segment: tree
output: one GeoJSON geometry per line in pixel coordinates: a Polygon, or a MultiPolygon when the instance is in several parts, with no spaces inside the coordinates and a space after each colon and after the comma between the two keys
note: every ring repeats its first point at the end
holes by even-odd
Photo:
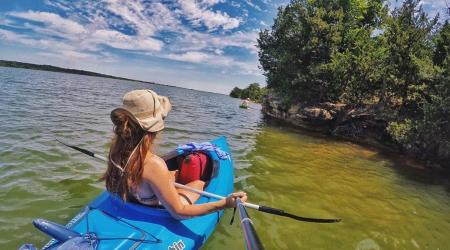
{"type": "Polygon", "coordinates": [[[434,41],[435,45],[435,49],[433,57],[433,63],[441,67],[449,63],[450,57],[450,24],[447,20],[442,27],[436,36],[434,41]]]}
{"type": "Polygon", "coordinates": [[[410,112],[414,109],[417,109],[417,104],[423,100],[426,96],[427,87],[431,82],[436,73],[432,60],[432,45],[431,34],[438,20],[438,16],[430,20],[419,4],[420,0],[406,0],[400,8],[394,10],[391,17],[387,19],[386,29],[384,33],[385,42],[385,46],[388,52],[388,57],[385,63],[387,67],[385,83],[385,90],[392,102],[400,104],[410,112]]]}
{"type": "Polygon", "coordinates": [[[234,87],[232,91],[230,92],[230,96],[234,98],[241,98],[242,91],[243,90],[237,87],[234,87]]]}
{"type": "Polygon", "coordinates": [[[266,89],[260,87],[259,83],[251,83],[247,88],[243,89],[236,87],[230,92],[230,96],[235,98],[246,99],[248,98],[255,102],[259,102],[258,103],[262,102],[262,99],[266,92],[266,89]]]}
{"type": "MultiPolygon", "coordinates": [[[[419,0],[405,0],[400,8],[394,9],[390,14],[384,0],[293,0],[285,7],[280,7],[272,29],[260,31],[258,42],[260,63],[267,80],[267,87],[278,93],[286,106],[300,102],[314,103],[327,101],[361,105],[380,104],[384,113],[376,114],[387,122],[387,131],[402,147],[425,156],[428,160],[436,156],[443,162],[450,160],[450,58],[450,25],[447,21],[441,26],[437,26],[438,16],[429,18],[422,8],[419,0]]],[[[245,89],[242,95],[248,95],[245,89]]]]}
{"type": "Polygon", "coordinates": [[[260,31],[258,42],[260,63],[265,73],[268,87],[273,89],[295,102],[300,101],[315,102],[339,100],[343,93],[342,82],[336,80],[332,73],[336,64],[332,63],[333,55],[338,52],[344,53],[353,47],[355,36],[362,32],[368,32],[370,38],[370,31],[380,25],[383,14],[387,11],[383,5],[384,0],[376,0],[372,1],[366,0],[294,0],[284,8],[279,8],[277,16],[271,30],[260,31]]]}
{"type": "Polygon", "coordinates": [[[387,56],[386,49],[382,45],[382,36],[372,37],[372,30],[360,30],[355,32],[351,47],[342,52],[338,51],[333,54],[329,68],[330,74],[336,82],[335,86],[341,86],[341,93],[339,100],[344,103],[363,104],[376,102],[381,100],[381,93],[386,70],[384,62],[387,56]]]}
{"type": "MultiPolygon", "coordinates": [[[[408,44],[414,45],[418,37],[422,46],[414,46],[425,51],[418,54],[423,56],[421,58],[410,52],[409,55],[414,59],[408,62],[413,64],[408,67],[404,66],[400,69],[410,70],[405,72],[412,74],[399,82],[404,85],[393,86],[399,88],[405,88],[408,83],[407,90],[403,89],[400,93],[407,93],[406,100],[408,107],[407,118],[394,121],[389,124],[388,130],[395,140],[399,142],[405,147],[416,152],[425,160],[440,161],[444,167],[450,159],[450,69],[449,48],[450,28],[447,21],[437,32],[433,40],[423,32],[418,32],[417,29],[427,28],[429,35],[431,31],[430,25],[435,21],[427,22],[422,19],[421,24],[410,32],[416,34],[415,39],[408,44]],[[409,67],[418,67],[415,71],[409,67]],[[427,70],[426,74],[424,74],[424,70],[427,70]],[[434,44],[430,45],[431,40],[434,44]]],[[[403,6],[403,10],[411,13],[411,10],[403,6]]],[[[405,53],[405,50],[395,49],[397,51],[405,53]]],[[[411,0],[405,4],[412,4],[411,0]]],[[[401,64],[396,67],[400,68],[401,64]]],[[[419,15],[421,11],[419,8],[419,15]]]]}

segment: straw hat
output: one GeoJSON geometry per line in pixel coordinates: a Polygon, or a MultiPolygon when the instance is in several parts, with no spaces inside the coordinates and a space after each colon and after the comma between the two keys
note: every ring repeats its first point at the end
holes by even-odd
{"type": "Polygon", "coordinates": [[[111,112],[111,116],[116,112],[127,112],[131,118],[137,122],[145,131],[152,132],[156,132],[162,130],[164,127],[164,120],[167,115],[171,109],[171,105],[169,99],[164,96],[160,96],[153,91],[148,89],[144,90],[134,90],[129,92],[124,95],[123,100],[123,105],[115,109],[111,112]]]}

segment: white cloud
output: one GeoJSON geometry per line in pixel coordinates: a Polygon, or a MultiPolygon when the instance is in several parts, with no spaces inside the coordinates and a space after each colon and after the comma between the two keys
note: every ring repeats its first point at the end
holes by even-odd
{"type": "Polygon", "coordinates": [[[109,51],[108,47],[124,50],[128,52],[138,52],[142,56],[158,57],[177,61],[186,62],[186,67],[212,67],[226,71],[238,72],[251,75],[260,75],[254,56],[245,62],[236,60],[233,55],[227,55],[227,48],[237,48],[256,54],[256,42],[257,32],[253,31],[245,32],[235,30],[244,21],[235,17],[230,17],[228,13],[214,9],[216,4],[226,4],[224,0],[204,0],[196,1],[188,0],[162,1],[154,0],[150,1],[134,0],[77,1],[71,2],[45,0],[53,8],[58,8],[64,11],[64,17],[55,13],[34,11],[18,12],[7,12],[5,20],[0,21],[12,28],[26,29],[27,33],[14,32],[0,28],[0,39],[38,49],[41,56],[58,59],[64,62],[71,60],[77,61],[79,65],[83,60],[108,62],[119,61],[121,54],[114,54],[115,50],[109,51]],[[27,22],[18,22],[16,18],[24,18],[27,22]],[[201,26],[208,29],[196,29],[201,26]]]}
{"type": "Polygon", "coordinates": [[[22,35],[9,31],[0,29],[0,39],[8,41],[8,42],[25,45],[34,48],[42,49],[63,50],[72,50],[75,48],[65,43],[54,40],[39,39],[35,39],[30,37],[26,35],[22,35]]]}
{"type": "Polygon", "coordinates": [[[174,60],[188,62],[199,63],[206,62],[209,58],[210,60],[210,55],[207,54],[202,52],[192,51],[187,52],[182,54],[170,54],[165,57],[174,60]]]}
{"type": "Polygon", "coordinates": [[[91,36],[88,41],[92,43],[103,44],[116,48],[121,49],[134,50],[155,51],[160,51],[163,45],[161,41],[154,39],[150,37],[146,38],[140,38],[136,39],[136,37],[129,36],[114,30],[110,30],[102,29],[100,30],[96,30],[91,36]]]}
{"type": "Polygon", "coordinates": [[[43,23],[47,25],[51,29],[60,32],[72,34],[78,34],[86,32],[83,26],[73,21],[63,18],[57,14],[46,12],[41,12],[29,11],[27,12],[9,12],[8,15],[25,19],[43,23]]]}
{"type": "Polygon", "coordinates": [[[177,37],[177,41],[172,44],[167,45],[173,50],[171,51],[178,52],[197,50],[213,50],[218,49],[222,50],[226,48],[231,47],[241,48],[246,50],[253,54],[257,53],[256,43],[256,39],[258,35],[257,31],[241,32],[242,31],[235,32],[231,34],[214,34],[204,33],[196,31],[186,31],[181,34],[177,37]]]}
{"type": "MultiPolygon", "coordinates": [[[[448,0],[422,0],[420,4],[427,13],[430,18],[434,18],[435,15],[439,13],[440,17],[440,20],[443,21],[447,19],[447,5],[448,0]]],[[[397,7],[401,7],[404,1],[394,0],[388,0],[388,4],[391,10],[397,7]]]]}
{"type": "Polygon", "coordinates": [[[219,55],[223,55],[224,53],[224,51],[219,49],[215,49],[214,52],[215,54],[219,55]]]}
{"type": "Polygon", "coordinates": [[[145,36],[149,36],[154,34],[157,29],[154,24],[147,19],[144,15],[145,5],[139,1],[131,1],[111,0],[107,0],[106,3],[106,8],[110,11],[116,15],[120,16],[126,23],[132,25],[139,33],[139,35],[145,36]]]}
{"type": "Polygon", "coordinates": [[[232,6],[236,8],[241,8],[241,4],[237,2],[233,1],[231,1],[231,6],[232,6]]]}
{"type": "MultiPolygon", "coordinates": [[[[34,47],[40,46],[40,48],[55,51],[63,49],[65,51],[81,51],[85,50],[94,51],[102,51],[97,45],[106,45],[114,48],[131,50],[146,51],[160,51],[164,43],[148,35],[149,31],[148,27],[143,24],[140,27],[141,34],[135,36],[127,35],[115,30],[102,28],[107,26],[102,18],[98,18],[96,23],[86,25],[86,28],[80,24],[72,20],[64,18],[54,13],[29,11],[27,12],[10,12],[6,15],[25,19],[30,21],[42,23],[43,25],[37,25],[33,23],[24,23],[23,27],[33,30],[38,36],[30,37],[30,36],[17,39],[20,43],[34,47]],[[52,36],[56,36],[62,39],[62,41],[55,40],[52,36]]],[[[143,10],[142,6],[135,5],[128,2],[128,4],[137,10],[143,10]]],[[[157,10],[164,12],[161,7],[157,10]]],[[[11,31],[8,35],[11,36],[11,31]]],[[[77,54],[71,53],[75,56],[77,54]]]]}
{"type": "Polygon", "coordinates": [[[231,57],[225,56],[221,54],[212,54],[196,51],[189,51],[184,53],[176,54],[161,55],[161,57],[173,60],[192,63],[202,64],[206,64],[210,66],[221,66],[219,67],[226,71],[237,69],[241,74],[256,75],[261,75],[262,73],[255,63],[251,62],[245,62],[237,61],[231,57]]]}
{"type": "Polygon", "coordinates": [[[248,5],[257,10],[260,11],[262,10],[259,5],[253,3],[252,0],[246,0],[247,5],[248,5]]]}
{"type": "MultiPolygon", "coordinates": [[[[124,1],[116,0],[108,0],[101,2],[93,2],[89,1],[75,2],[71,6],[66,3],[62,6],[65,10],[83,8],[83,12],[75,11],[69,14],[69,18],[77,20],[88,20],[89,22],[83,25],[69,19],[65,19],[55,14],[40,12],[14,12],[10,14],[31,20],[44,22],[48,27],[42,27],[31,24],[27,26],[42,36],[55,35],[70,40],[81,49],[93,51],[100,51],[98,45],[102,44],[119,49],[169,52],[171,51],[179,53],[189,51],[206,49],[210,51],[216,49],[221,50],[229,46],[236,47],[241,47],[255,53],[256,32],[251,33],[233,32],[229,34],[211,34],[207,32],[194,31],[189,27],[182,24],[180,20],[180,13],[174,9],[181,7],[191,8],[191,17],[194,22],[202,23],[207,27],[213,29],[221,27],[225,30],[239,26],[239,19],[229,17],[226,13],[210,11],[208,8],[216,4],[225,2],[222,0],[180,1],[176,4],[169,4],[156,1],[145,2],[137,0],[124,1]],[[160,32],[167,31],[174,32],[175,36],[169,39],[170,44],[166,44],[169,51],[161,51],[164,46],[163,42],[154,37],[160,32]],[[111,26],[119,26],[125,24],[135,29],[136,35],[127,35],[111,28],[111,26]],[[70,24],[72,34],[63,33],[62,24],[70,24]],[[83,31],[83,34],[78,34],[77,31],[83,31]]],[[[56,1],[51,4],[56,7],[62,5],[56,1]]]]}
{"type": "Polygon", "coordinates": [[[46,5],[55,7],[62,10],[67,11],[71,10],[72,9],[70,5],[67,3],[63,3],[55,1],[50,0],[46,0],[44,1],[46,5]]]}
{"type": "Polygon", "coordinates": [[[178,2],[181,9],[182,14],[188,19],[195,25],[199,26],[203,24],[209,29],[213,30],[217,29],[221,27],[225,30],[230,30],[239,27],[240,21],[238,18],[230,17],[227,13],[219,11],[213,11],[208,8],[220,1],[205,1],[197,2],[194,0],[179,0],[178,2]]]}
{"type": "Polygon", "coordinates": [[[216,4],[225,2],[225,0],[199,0],[201,1],[197,1],[199,2],[203,5],[210,6],[212,6],[216,4]]]}
{"type": "Polygon", "coordinates": [[[93,55],[88,53],[84,53],[71,50],[66,50],[68,51],[61,51],[61,54],[69,58],[82,59],[92,59],[97,58],[93,55]]]}

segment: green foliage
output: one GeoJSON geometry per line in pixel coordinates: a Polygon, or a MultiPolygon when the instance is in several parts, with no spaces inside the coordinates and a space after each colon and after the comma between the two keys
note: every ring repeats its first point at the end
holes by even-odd
{"type": "Polygon", "coordinates": [[[234,87],[232,91],[231,91],[229,95],[234,98],[240,98],[242,93],[242,89],[238,88],[239,87],[234,87]]]}
{"type": "Polygon", "coordinates": [[[430,19],[423,10],[419,0],[405,0],[401,6],[389,13],[384,0],[371,1],[367,0],[293,0],[285,7],[280,8],[271,30],[260,31],[258,42],[260,63],[267,79],[267,86],[283,96],[283,102],[293,103],[302,102],[314,103],[327,101],[357,104],[381,104],[393,113],[385,115],[388,123],[387,132],[398,142],[406,148],[422,153],[429,159],[436,155],[440,159],[450,159],[450,72],[450,25],[447,21],[439,27],[438,16],[430,19]]]}
{"type": "MultiPolygon", "coordinates": [[[[394,121],[390,123],[387,129],[394,139],[406,147],[412,149],[425,158],[431,158],[428,156],[436,156],[434,160],[439,159],[445,164],[443,159],[450,159],[450,78],[447,76],[446,78],[438,79],[438,84],[428,100],[424,102],[421,108],[422,115],[413,120],[407,119],[401,122],[394,121]]],[[[433,158],[428,160],[433,160],[433,158]]]]}
{"type": "Polygon", "coordinates": [[[405,119],[404,121],[400,122],[394,121],[389,123],[387,129],[390,134],[394,139],[403,144],[406,144],[412,141],[411,139],[412,139],[411,135],[415,134],[416,129],[415,128],[415,124],[409,119],[405,119]]]}
{"type": "Polygon", "coordinates": [[[385,63],[386,72],[385,93],[390,98],[401,102],[404,106],[411,105],[411,102],[418,102],[421,97],[425,97],[424,86],[428,85],[435,74],[435,69],[432,62],[432,45],[430,37],[431,33],[437,22],[437,17],[431,20],[429,19],[417,0],[406,0],[400,8],[394,10],[392,14],[386,21],[386,27],[384,35],[385,41],[384,47],[388,50],[388,57],[385,63]]]}
{"type": "Polygon", "coordinates": [[[395,63],[391,67],[392,72],[396,72],[397,82],[391,82],[391,91],[404,100],[404,106],[403,110],[411,120],[401,123],[391,123],[388,130],[395,140],[416,150],[420,155],[427,156],[428,160],[439,159],[450,159],[450,61],[449,57],[450,37],[450,26],[447,22],[437,30],[436,34],[432,38],[432,31],[437,19],[427,20],[420,8],[415,12],[411,8],[415,1],[409,1],[412,6],[405,6],[397,13],[399,17],[396,26],[400,23],[407,23],[401,27],[401,38],[412,37],[403,42],[398,43],[394,48],[392,44],[390,49],[397,52],[393,57],[395,63]],[[406,15],[402,12],[406,12],[409,16],[406,21],[402,19],[406,15]],[[407,49],[414,46],[414,50],[407,49]],[[415,28],[410,25],[414,24],[415,28]]]}
{"type": "Polygon", "coordinates": [[[361,31],[355,36],[354,43],[351,49],[348,49],[342,52],[337,52],[333,54],[331,62],[329,65],[330,73],[341,88],[341,91],[339,100],[346,103],[354,103],[358,104],[374,102],[383,90],[383,86],[385,77],[385,67],[383,63],[387,57],[387,50],[382,46],[382,38],[371,38],[371,34],[367,31],[361,31]]]}
{"type": "Polygon", "coordinates": [[[247,88],[243,89],[237,88],[239,87],[234,87],[232,91],[230,92],[230,96],[235,98],[246,99],[248,98],[253,101],[261,104],[263,96],[266,94],[266,88],[264,87],[261,88],[259,84],[257,83],[251,83],[247,88]]]}
{"type": "Polygon", "coordinates": [[[385,11],[382,0],[371,1],[365,0],[345,0],[317,1],[294,0],[284,8],[280,8],[271,31],[265,30],[260,32],[258,42],[260,62],[267,78],[268,87],[273,89],[290,98],[292,102],[301,101],[315,102],[320,101],[337,101],[343,93],[342,82],[336,80],[333,76],[334,67],[339,59],[332,62],[333,54],[338,53],[345,53],[353,48],[356,38],[362,34],[369,39],[373,29],[378,27],[385,11]]]}
{"type": "Polygon", "coordinates": [[[450,63],[449,61],[450,51],[450,22],[446,21],[438,34],[436,35],[435,40],[435,44],[436,48],[434,52],[433,58],[433,62],[437,65],[439,66],[443,66],[446,64],[450,63]]]}

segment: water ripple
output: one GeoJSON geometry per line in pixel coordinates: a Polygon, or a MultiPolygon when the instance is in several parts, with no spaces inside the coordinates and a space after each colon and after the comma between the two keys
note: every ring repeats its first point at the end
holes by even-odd
{"type": "Polygon", "coordinates": [[[2,201],[0,205],[0,244],[8,249],[13,249],[25,242],[44,243],[47,238],[33,230],[31,223],[32,218],[43,217],[64,223],[98,193],[102,190],[104,184],[96,182],[105,168],[105,164],[92,159],[64,147],[55,141],[57,137],[106,156],[112,133],[112,126],[109,116],[110,111],[121,103],[122,96],[130,90],[150,88],[170,98],[173,108],[166,121],[167,127],[159,137],[159,152],[163,153],[173,149],[176,145],[192,141],[201,142],[210,140],[223,134],[228,137],[237,169],[246,169],[251,165],[242,157],[253,149],[254,137],[257,132],[261,117],[258,104],[251,110],[238,109],[239,101],[223,95],[151,84],[67,74],[0,67],[0,120],[0,197],[2,201]]]}

